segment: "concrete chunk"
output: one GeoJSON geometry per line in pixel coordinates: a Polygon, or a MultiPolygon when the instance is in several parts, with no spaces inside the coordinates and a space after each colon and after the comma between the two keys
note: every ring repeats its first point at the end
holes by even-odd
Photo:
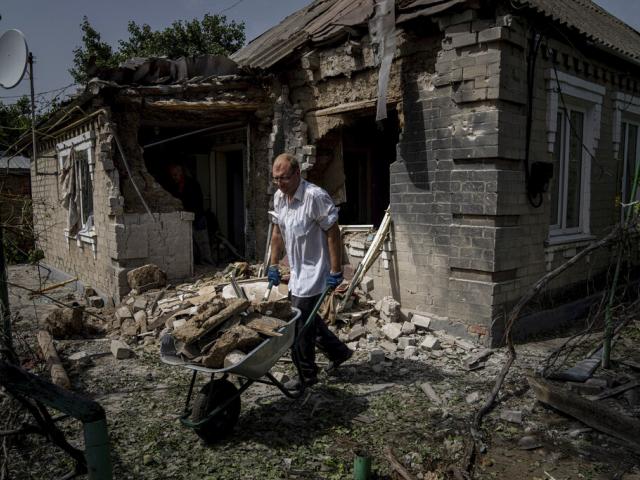
{"type": "Polygon", "coordinates": [[[225,356],[224,361],[224,367],[226,368],[235,365],[239,363],[246,357],[245,353],[239,350],[233,350],[225,356]]]}
{"type": "Polygon", "coordinates": [[[408,335],[413,333],[417,330],[414,324],[410,322],[405,322],[402,324],[402,328],[401,330],[403,335],[408,335]]]}
{"type": "Polygon", "coordinates": [[[402,337],[398,338],[398,349],[401,350],[405,350],[410,347],[415,346],[416,342],[415,338],[409,337],[402,337]]]}
{"type": "Polygon", "coordinates": [[[115,314],[117,318],[121,322],[126,319],[133,319],[133,316],[129,308],[125,305],[123,305],[116,310],[115,314]]]}
{"type": "Polygon", "coordinates": [[[139,332],[142,333],[146,332],[148,329],[147,315],[145,311],[143,310],[138,310],[134,315],[135,322],[139,332]]]}
{"type": "Polygon", "coordinates": [[[471,404],[475,403],[479,401],[481,397],[481,393],[477,391],[474,391],[465,397],[465,400],[467,404],[471,404]]]}
{"type": "Polygon", "coordinates": [[[442,400],[436,392],[430,383],[426,382],[420,384],[420,388],[423,392],[429,399],[429,400],[437,405],[442,405],[442,400]]]}
{"type": "Polygon", "coordinates": [[[420,345],[421,348],[428,350],[437,350],[441,348],[440,342],[438,338],[432,335],[426,335],[420,345]]]}
{"type": "Polygon", "coordinates": [[[382,328],[384,335],[389,339],[393,341],[400,337],[402,333],[400,325],[394,323],[385,324],[382,328]]]}
{"type": "Polygon", "coordinates": [[[350,343],[351,342],[356,340],[363,336],[367,333],[366,328],[360,325],[355,325],[351,330],[348,335],[348,339],[350,343]]]}
{"type": "Polygon", "coordinates": [[[373,365],[378,364],[384,361],[385,359],[385,352],[381,349],[374,349],[369,352],[369,363],[373,365]]]}
{"type": "Polygon", "coordinates": [[[404,360],[408,360],[417,355],[417,347],[415,346],[407,346],[404,350],[404,360]]]}
{"type": "Polygon", "coordinates": [[[130,358],[134,356],[133,350],[127,345],[123,342],[119,340],[112,340],[111,345],[111,351],[114,357],[119,360],[124,359],[130,358]]]}
{"type": "Polygon", "coordinates": [[[133,304],[133,311],[134,313],[139,311],[146,310],[147,300],[144,296],[140,296],[135,299],[135,300],[133,304]]]}
{"type": "Polygon", "coordinates": [[[166,273],[157,266],[153,264],[148,264],[127,272],[127,280],[130,288],[134,289],[141,293],[153,288],[160,288],[166,286],[167,277],[166,273]]]}
{"type": "Polygon", "coordinates": [[[400,303],[393,298],[389,296],[384,296],[381,302],[381,309],[380,307],[381,316],[383,316],[391,321],[397,321],[400,315],[400,303]]]}
{"type": "Polygon", "coordinates": [[[104,301],[100,296],[94,295],[96,296],[89,296],[87,299],[87,304],[92,307],[97,308],[103,308],[104,306],[104,301]]]}
{"type": "Polygon", "coordinates": [[[500,418],[506,421],[511,423],[522,424],[523,420],[523,415],[522,411],[512,410],[505,410],[500,413],[500,418]]]}
{"type": "Polygon", "coordinates": [[[398,348],[396,344],[387,340],[382,340],[384,341],[380,342],[380,347],[389,352],[392,353],[396,352],[398,348]]]}
{"type": "Polygon", "coordinates": [[[431,322],[431,318],[421,315],[417,314],[413,314],[411,321],[415,326],[416,328],[421,329],[428,330],[430,327],[431,322]]]}

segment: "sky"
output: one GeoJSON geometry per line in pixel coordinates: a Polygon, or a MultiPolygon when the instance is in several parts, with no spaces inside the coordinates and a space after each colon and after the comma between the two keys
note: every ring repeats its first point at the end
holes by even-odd
{"type": "MultiPolygon", "coordinates": [[[[14,28],[22,31],[34,56],[34,86],[40,108],[45,107],[52,97],[74,93],[75,88],[68,70],[72,65],[73,49],[81,44],[80,25],[85,14],[104,40],[116,48],[118,39],[128,38],[127,23],[132,20],[139,24],[147,23],[154,29],[163,29],[176,20],[202,19],[205,13],[226,15],[229,20],[245,21],[247,41],[251,40],[290,14],[308,4],[311,0],[59,0],[3,0],[0,4],[0,33],[14,28]]],[[[598,4],[636,29],[640,31],[640,0],[595,0],[598,4]]],[[[29,93],[29,82],[27,75],[14,89],[0,89],[0,102],[7,104],[13,102],[17,97],[29,93]]]]}

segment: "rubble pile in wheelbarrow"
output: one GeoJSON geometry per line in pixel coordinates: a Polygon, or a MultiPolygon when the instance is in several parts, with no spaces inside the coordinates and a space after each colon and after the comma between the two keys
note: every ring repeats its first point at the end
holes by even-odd
{"type": "Polygon", "coordinates": [[[283,336],[277,331],[285,325],[292,315],[290,302],[286,298],[274,301],[261,301],[236,298],[224,298],[218,295],[195,309],[195,315],[172,321],[172,326],[166,330],[162,340],[167,346],[164,351],[175,351],[175,356],[187,362],[215,369],[232,366],[243,360],[246,355],[267,338],[283,336]]]}

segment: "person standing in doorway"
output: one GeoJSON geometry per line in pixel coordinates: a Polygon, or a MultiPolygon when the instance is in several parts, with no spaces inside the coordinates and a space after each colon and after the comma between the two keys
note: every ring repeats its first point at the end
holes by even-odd
{"type": "Polygon", "coordinates": [[[172,195],[182,201],[184,210],[194,213],[194,218],[192,231],[193,241],[195,247],[196,259],[198,263],[211,265],[214,263],[211,256],[211,249],[207,222],[204,209],[202,190],[198,182],[191,176],[186,174],[183,165],[171,163],[168,167],[168,172],[173,182],[171,191],[172,195]]]}
{"type": "MultiPolygon", "coordinates": [[[[299,164],[293,155],[285,153],[275,158],[272,170],[273,182],[279,187],[274,196],[274,225],[271,243],[272,247],[268,277],[274,285],[280,284],[280,272],[278,263],[285,249],[287,254],[291,272],[288,286],[292,306],[301,309],[297,330],[302,327],[326,287],[337,287],[343,280],[341,260],[342,246],[338,221],[338,210],[325,190],[301,178],[299,164]]],[[[353,352],[330,331],[321,317],[317,315],[291,351],[299,364],[303,384],[311,385],[317,382],[318,369],[315,360],[315,349],[316,341],[330,361],[326,371],[332,371],[351,357],[353,352]]],[[[299,390],[302,386],[299,379],[287,383],[286,387],[299,390]]]]}

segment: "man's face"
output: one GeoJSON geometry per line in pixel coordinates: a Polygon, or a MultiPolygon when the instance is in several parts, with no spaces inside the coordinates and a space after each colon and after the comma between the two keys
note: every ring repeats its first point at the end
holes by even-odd
{"type": "Polygon", "coordinates": [[[272,170],[272,176],[274,184],[287,196],[292,197],[295,193],[300,182],[300,174],[299,169],[294,169],[286,159],[284,160],[278,159],[274,164],[272,170]]]}
{"type": "Polygon", "coordinates": [[[170,167],[169,172],[170,175],[172,179],[176,184],[181,184],[184,180],[184,174],[182,169],[183,168],[177,165],[175,165],[170,167]]]}

